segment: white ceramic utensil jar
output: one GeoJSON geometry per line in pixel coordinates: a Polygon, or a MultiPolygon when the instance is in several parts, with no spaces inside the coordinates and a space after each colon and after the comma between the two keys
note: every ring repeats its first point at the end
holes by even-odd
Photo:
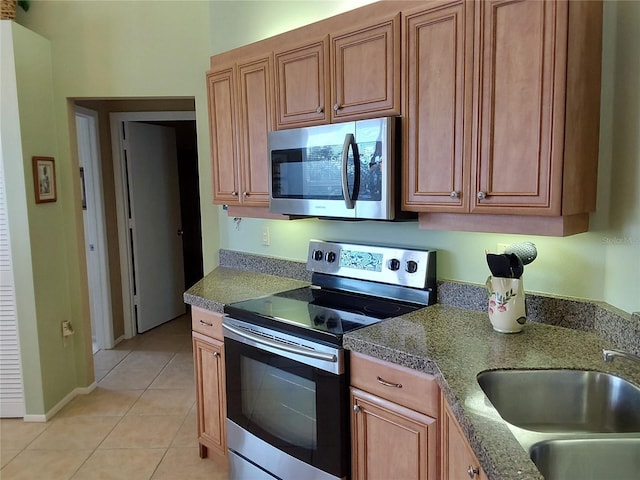
{"type": "Polygon", "coordinates": [[[521,331],[526,320],[525,298],[522,279],[506,278],[489,276],[486,283],[489,294],[488,315],[494,330],[504,333],[516,333],[521,331]]]}

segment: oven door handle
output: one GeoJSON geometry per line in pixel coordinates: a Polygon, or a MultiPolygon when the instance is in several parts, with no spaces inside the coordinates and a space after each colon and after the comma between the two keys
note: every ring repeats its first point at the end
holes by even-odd
{"type": "Polygon", "coordinates": [[[318,352],[302,346],[295,346],[262,337],[258,335],[250,333],[229,325],[223,323],[223,329],[227,329],[234,334],[253,342],[273,348],[311,358],[318,360],[330,362],[334,363],[338,361],[337,356],[333,354],[318,352]]]}

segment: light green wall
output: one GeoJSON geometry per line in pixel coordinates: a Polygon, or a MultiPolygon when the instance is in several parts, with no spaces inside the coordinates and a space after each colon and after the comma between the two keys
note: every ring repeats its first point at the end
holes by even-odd
{"type": "MultiPolygon", "coordinates": [[[[220,214],[219,225],[222,248],[302,260],[306,258],[306,243],[311,238],[317,238],[434,248],[438,249],[438,278],[483,284],[489,273],[484,256],[484,250],[495,251],[497,243],[508,243],[527,240],[535,242],[539,250],[539,258],[527,268],[524,279],[526,289],[531,291],[605,301],[628,312],[640,310],[640,182],[639,111],[638,92],[640,88],[638,71],[640,35],[638,17],[640,10],[640,2],[608,2],[604,3],[604,42],[601,136],[597,211],[592,215],[590,232],[565,238],[451,232],[419,231],[416,224],[390,224],[370,222],[338,222],[315,220],[303,220],[290,222],[243,219],[238,228],[232,220],[220,214]],[[271,235],[271,247],[261,246],[261,228],[268,225],[271,235]]],[[[286,15],[292,2],[251,2],[251,8],[236,16],[237,20],[212,18],[212,29],[233,32],[244,21],[253,22],[265,17],[278,18],[278,14],[286,15]]],[[[258,32],[251,38],[251,31],[243,31],[242,42],[246,43],[262,38],[262,32],[258,32]]]]}
{"type": "Polygon", "coordinates": [[[611,180],[609,189],[611,229],[607,237],[605,290],[604,300],[626,310],[640,310],[640,50],[640,2],[629,2],[621,1],[615,3],[616,8],[605,1],[606,12],[611,11],[612,27],[604,46],[612,50],[611,58],[606,59],[612,63],[613,75],[611,89],[614,93],[611,99],[612,119],[609,139],[611,147],[611,180]]]}
{"type": "Polygon", "coordinates": [[[72,1],[33,2],[28,14],[19,10],[17,20],[25,26],[51,40],[53,57],[56,105],[56,119],[60,127],[58,135],[62,157],[71,158],[66,98],[168,98],[195,97],[198,146],[200,154],[200,181],[204,266],[207,273],[217,264],[218,238],[216,229],[217,209],[211,204],[212,193],[205,77],[209,64],[210,50],[209,2],[203,1],[97,1],[88,2],[72,1]]]}
{"type": "MultiPolygon", "coordinates": [[[[16,24],[11,24],[13,49],[15,57],[15,78],[18,107],[19,136],[14,141],[21,139],[21,152],[16,148],[13,155],[5,160],[5,164],[11,165],[6,179],[12,190],[7,192],[16,285],[16,292],[25,392],[25,408],[27,415],[44,415],[79,385],[86,381],[85,371],[93,365],[86,365],[83,324],[72,314],[73,290],[70,281],[72,264],[67,257],[67,245],[74,232],[67,230],[67,205],[70,200],[65,188],[64,176],[56,169],[58,196],[57,202],[35,205],[31,157],[36,156],[50,156],[59,161],[55,125],[51,120],[54,116],[52,64],[50,41],[16,24]],[[61,323],[65,320],[71,320],[76,328],[76,335],[65,343],[61,334],[61,323]],[[13,203],[20,198],[24,203],[13,203]]],[[[3,123],[3,138],[7,125],[3,123]]]]}
{"type": "MultiPolygon", "coordinates": [[[[176,98],[191,97],[196,99],[199,151],[208,153],[207,112],[204,74],[209,62],[209,6],[207,2],[122,2],[100,1],[92,2],[52,1],[33,2],[28,13],[19,10],[17,21],[30,30],[18,26],[16,43],[25,68],[34,70],[18,76],[18,89],[31,104],[20,103],[21,128],[25,145],[25,159],[34,154],[55,156],[60,197],[58,203],[29,208],[29,221],[33,234],[32,257],[37,315],[38,351],[32,341],[22,351],[24,362],[34,362],[40,354],[41,378],[34,381],[42,390],[43,406],[34,409],[28,406],[28,414],[46,413],[75,388],[89,386],[93,380],[87,286],[84,253],[77,160],[72,152],[73,128],[69,98],[176,98]],[[76,332],[73,345],[61,349],[60,323],[63,317],[72,319],[76,332]],[[35,107],[35,100],[44,105],[39,111],[35,107]],[[44,84],[36,87],[38,80],[44,84]]],[[[218,238],[216,230],[217,210],[211,204],[210,168],[206,153],[200,169],[201,182],[205,268],[210,271],[217,262],[218,238]]],[[[32,192],[30,170],[27,170],[27,192],[32,192]]],[[[26,390],[27,400],[39,397],[33,390],[26,390]]]]}
{"type": "Polygon", "coordinates": [[[308,24],[377,1],[375,0],[257,0],[223,0],[221,1],[211,1],[211,55],[219,53],[288,31],[308,24]]]}

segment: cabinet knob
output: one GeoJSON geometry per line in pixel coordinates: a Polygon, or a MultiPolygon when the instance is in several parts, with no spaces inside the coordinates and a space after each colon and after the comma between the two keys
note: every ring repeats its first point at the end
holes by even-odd
{"type": "Polygon", "coordinates": [[[238,195],[238,192],[234,191],[233,192],[232,190],[231,195],[235,197],[236,196],[238,195]]]}
{"type": "Polygon", "coordinates": [[[478,200],[484,200],[487,196],[488,195],[484,192],[481,191],[477,193],[477,196],[478,200]]]}
{"type": "Polygon", "coordinates": [[[460,197],[460,196],[458,191],[452,191],[449,196],[451,197],[449,198],[456,199],[460,197]]]}
{"type": "Polygon", "coordinates": [[[333,107],[333,109],[336,113],[339,109],[340,111],[341,106],[340,105],[336,103],[333,107]]]}
{"type": "Polygon", "coordinates": [[[217,358],[221,357],[220,356],[220,353],[218,352],[213,352],[213,356],[217,358]]]}
{"type": "Polygon", "coordinates": [[[477,475],[479,475],[480,471],[478,467],[474,467],[470,465],[469,464],[467,472],[470,478],[472,479],[477,475]]]}
{"type": "Polygon", "coordinates": [[[353,410],[355,413],[359,413],[361,411],[361,407],[359,405],[355,405],[353,406],[353,410]]]}
{"type": "Polygon", "coordinates": [[[323,113],[324,109],[322,106],[318,106],[316,110],[316,114],[317,112],[318,114],[323,113]]]}
{"type": "Polygon", "coordinates": [[[244,191],[242,195],[244,196],[242,197],[248,197],[249,195],[250,194],[246,191],[244,191]]]}

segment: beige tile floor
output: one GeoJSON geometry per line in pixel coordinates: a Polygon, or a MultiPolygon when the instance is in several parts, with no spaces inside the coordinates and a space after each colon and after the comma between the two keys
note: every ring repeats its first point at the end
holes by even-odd
{"type": "Polygon", "coordinates": [[[213,459],[199,459],[197,442],[193,364],[189,316],[183,316],[133,339],[122,342],[114,349],[97,352],[94,356],[97,388],[89,394],[76,397],[47,423],[26,423],[19,419],[0,419],[0,480],[201,480],[228,480],[227,468],[213,459]]]}

